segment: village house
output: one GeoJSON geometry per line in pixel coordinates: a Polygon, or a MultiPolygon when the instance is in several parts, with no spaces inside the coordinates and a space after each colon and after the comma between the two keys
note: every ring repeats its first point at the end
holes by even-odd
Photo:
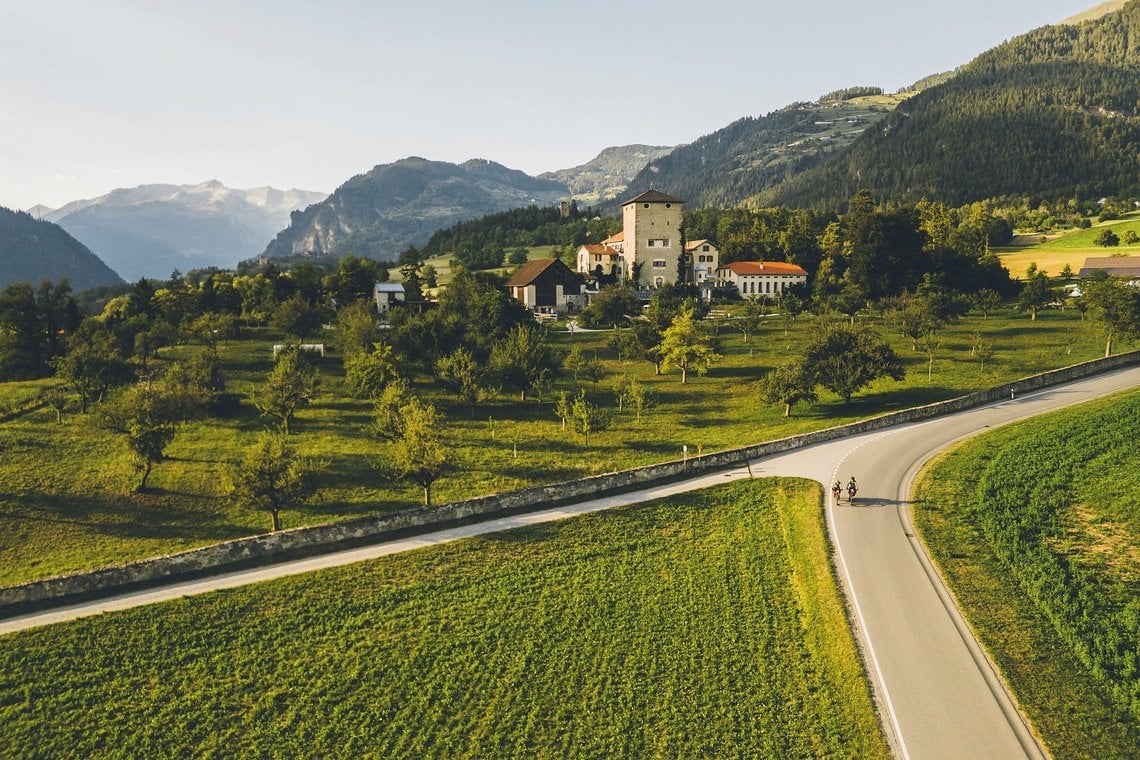
{"type": "Polygon", "coordinates": [[[376,283],[374,286],[374,300],[377,311],[381,315],[386,314],[392,305],[404,303],[406,296],[403,284],[399,283],[376,283]]]}
{"type": "Polygon", "coordinates": [[[788,288],[807,281],[807,272],[797,265],[784,262],[758,261],[742,261],[723,265],[716,270],[716,281],[723,286],[735,286],[743,297],[748,297],[754,295],[772,297],[781,296],[788,288]]]}
{"type": "Polygon", "coordinates": [[[684,201],[656,190],[649,190],[621,204],[623,230],[599,243],[581,246],[577,254],[577,272],[599,278],[612,278],[616,281],[633,280],[638,288],[657,288],[677,282],[679,278],[698,284],[714,282],[720,254],[711,241],[703,239],[682,244],[682,229],[684,201]]]}
{"type": "Polygon", "coordinates": [[[585,305],[582,278],[557,258],[531,260],[522,266],[511,276],[506,285],[510,295],[520,302],[527,308],[538,313],[559,314],[578,310],[585,305]]]}

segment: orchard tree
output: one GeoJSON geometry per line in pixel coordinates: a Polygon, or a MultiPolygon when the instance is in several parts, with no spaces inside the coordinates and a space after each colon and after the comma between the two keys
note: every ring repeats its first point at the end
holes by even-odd
{"type": "Polygon", "coordinates": [[[99,426],[114,433],[121,435],[142,477],[135,491],[144,492],[154,464],[163,460],[165,450],[175,437],[176,427],[185,412],[179,400],[150,381],[146,379],[126,390],[119,398],[100,407],[98,418],[99,426]]]}
{"type": "Polygon", "coordinates": [[[470,350],[464,347],[460,348],[436,362],[436,376],[447,389],[456,395],[457,400],[469,407],[472,420],[477,405],[494,395],[494,389],[490,386],[487,370],[479,364],[470,350]]]}
{"type": "Polygon", "coordinates": [[[359,353],[367,353],[373,351],[376,344],[382,341],[382,332],[377,324],[372,312],[372,302],[363,300],[359,300],[343,306],[336,313],[336,333],[337,343],[346,361],[351,357],[359,353]]]}
{"type": "Polygon", "coordinates": [[[640,310],[640,304],[636,298],[632,289],[627,285],[612,285],[601,289],[597,296],[592,299],[590,304],[581,312],[580,319],[584,327],[593,328],[616,326],[627,318],[638,314],[640,310]]]}
{"type": "Polygon", "coordinates": [[[853,394],[879,378],[886,377],[899,381],[905,378],[905,369],[901,361],[889,345],[881,341],[871,332],[838,325],[818,337],[807,347],[801,363],[808,369],[815,383],[840,396],[844,405],[848,405],[853,394]]]}
{"type": "Polygon", "coordinates": [[[691,370],[701,375],[705,374],[711,365],[722,357],[712,347],[712,341],[704,327],[697,322],[692,309],[686,307],[674,319],[671,325],[664,331],[659,350],[663,361],[681,370],[681,384],[687,383],[687,374],[691,370]]]}
{"type": "Polygon", "coordinates": [[[425,507],[431,507],[431,486],[455,466],[453,443],[444,427],[442,418],[434,406],[413,398],[398,410],[403,421],[402,435],[395,443],[394,462],[401,476],[413,481],[423,489],[425,507]]]}
{"type": "Polygon", "coordinates": [[[802,362],[794,361],[771,370],[762,381],[761,390],[762,398],[769,403],[782,404],[784,408],[784,418],[789,417],[794,404],[802,402],[813,403],[818,399],[815,389],[816,384],[814,379],[802,362]]]}
{"type": "Polygon", "coordinates": [[[392,347],[378,342],[371,352],[354,352],[345,358],[344,363],[346,384],[357,398],[376,398],[386,385],[401,375],[392,347]]]}
{"type": "Polygon", "coordinates": [[[1048,275],[1043,271],[1038,269],[1036,263],[1031,263],[1028,269],[1026,281],[1018,300],[1018,304],[1021,309],[1031,313],[1031,321],[1035,321],[1038,311],[1059,298],[1059,292],[1051,285],[1048,275]]]}
{"type": "Polygon", "coordinates": [[[69,352],[53,361],[57,378],[80,399],[81,413],[86,414],[90,403],[101,399],[111,384],[125,376],[127,366],[111,334],[99,329],[79,331],[69,340],[69,352]]]}
{"type": "Polygon", "coordinates": [[[544,333],[538,328],[525,325],[516,325],[503,340],[495,344],[492,349],[490,363],[493,370],[503,382],[519,391],[521,400],[525,400],[527,392],[541,387],[549,382],[562,363],[562,356],[548,344],[544,333]]]}
{"type": "Polygon", "coordinates": [[[1091,315],[1100,325],[1105,339],[1105,357],[1111,356],[1114,340],[1120,338],[1135,337],[1140,331],[1140,295],[1135,288],[1123,281],[1109,276],[1101,271],[1086,279],[1082,284],[1082,299],[1088,304],[1091,315]]]}
{"type": "Polygon", "coordinates": [[[305,463],[295,455],[284,436],[279,434],[263,433],[254,445],[245,451],[240,461],[230,467],[230,495],[239,506],[270,512],[273,532],[281,529],[280,514],[282,510],[298,508],[311,494],[311,480],[305,463]]]}
{"type": "Polygon", "coordinates": [[[276,364],[255,398],[255,407],[265,416],[279,420],[281,431],[287,436],[290,432],[290,425],[298,408],[308,405],[315,398],[319,380],[318,371],[297,347],[287,347],[278,357],[276,364]]]}
{"type": "Polygon", "coordinates": [[[301,340],[306,336],[314,334],[323,322],[324,314],[322,309],[312,305],[297,293],[276,307],[270,318],[271,326],[288,336],[301,340]]]}
{"type": "Polygon", "coordinates": [[[374,402],[373,413],[373,431],[381,438],[389,442],[396,442],[403,437],[405,429],[405,422],[403,416],[403,409],[411,403],[414,398],[407,382],[401,379],[397,379],[386,386],[374,402]]]}
{"type": "Polygon", "coordinates": [[[758,296],[751,296],[745,300],[742,310],[732,322],[734,327],[744,334],[745,344],[751,344],[752,336],[763,327],[763,319],[767,311],[766,305],[758,296]]]}
{"type": "Polygon", "coordinates": [[[583,436],[585,448],[589,448],[589,437],[592,432],[597,432],[605,429],[608,421],[604,412],[586,399],[585,391],[579,391],[570,406],[569,422],[574,431],[583,436]]]}
{"type": "Polygon", "coordinates": [[[990,312],[995,310],[1001,306],[1002,299],[1000,294],[996,290],[985,288],[977,291],[971,296],[971,301],[975,308],[981,311],[984,319],[988,319],[990,312]]]}

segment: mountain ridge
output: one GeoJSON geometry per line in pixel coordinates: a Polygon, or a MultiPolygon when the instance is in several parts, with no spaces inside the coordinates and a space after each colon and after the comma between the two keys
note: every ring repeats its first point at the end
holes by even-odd
{"type": "Polygon", "coordinates": [[[0,207],[0,288],[20,281],[36,285],[43,279],[55,281],[66,277],[76,292],[99,286],[121,284],[123,279],[80,242],[55,223],[35,218],[28,213],[0,207]]]}
{"type": "Polygon", "coordinates": [[[157,183],[115,189],[101,196],[74,201],[42,215],[45,219],[59,224],[127,279],[166,276],[172,269],[184,270],[214,266],[230,267],[257,254],[288,221],[290,212],[325,198],[325,193],[295,189],[281,190],[266,186],[247,189],[229,188],[216,179],[193,185],[157,183]]]}

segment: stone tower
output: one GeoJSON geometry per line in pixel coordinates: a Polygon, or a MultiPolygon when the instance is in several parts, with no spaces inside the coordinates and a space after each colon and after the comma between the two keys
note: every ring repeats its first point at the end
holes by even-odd
{"type": "Polygon", "coordinates": [[[638,275],[636,284],[640,286],[657,287],[678,282],[678,261],[684,252],[681,232],[684,201],[680,199],[655,190],[650,190],[622,204],[622,211],[624,246],[623,255],[626,261],[626,271],[638,275]]]}

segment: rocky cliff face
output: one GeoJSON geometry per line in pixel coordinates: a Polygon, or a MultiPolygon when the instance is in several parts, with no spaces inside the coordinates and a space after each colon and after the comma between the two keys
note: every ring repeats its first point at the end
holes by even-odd
{"type": "Polygon", "coordinates": [[[613,199],[621,195],[634,177],[651,162],[668,154],[674,149],[669,146],[636,145],[608,147],[589,162],[572,168],[541,174],[538,178],[553,180],[566,185],[577,199],[587,204],[613,199]]]}
{"type": "Polygon", "coordinates": [[[323,201],[291,214],[289,227],[280,232],[264,251],[267,257],[282,257],[303,254],[351,254],[392,262],[408,245],[421,245],[436,231],[465,220],[526,205],[554,203],[569,196],[569,189],[560,182],[536,178],[490,161],[475,159],[459,165],[413,157],[380,166],[350,179],[323,201]]]}

